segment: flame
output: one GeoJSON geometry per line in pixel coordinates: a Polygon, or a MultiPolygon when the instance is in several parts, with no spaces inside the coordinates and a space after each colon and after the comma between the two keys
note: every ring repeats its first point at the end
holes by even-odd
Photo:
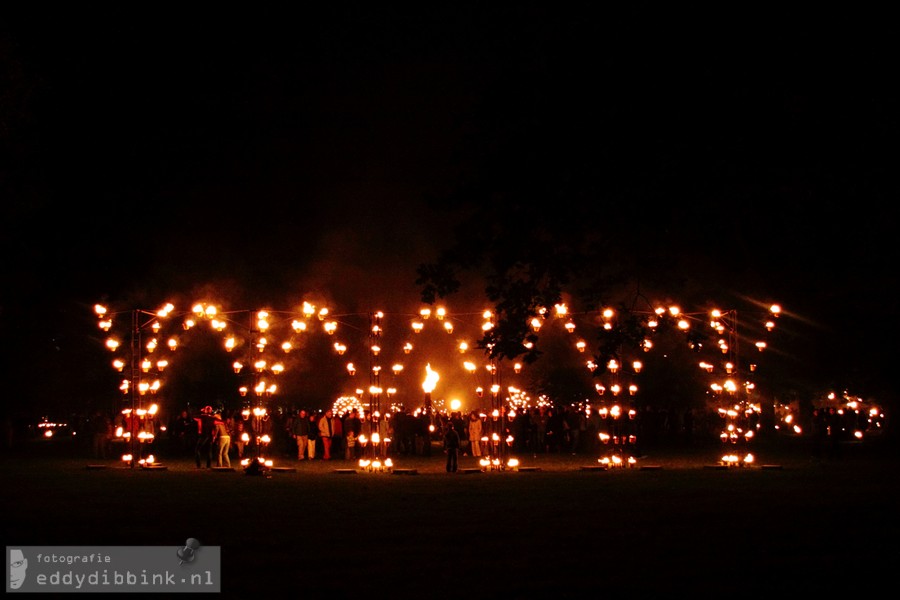
{"type": "Polygon", "coordinates": [[[426,393],[431,393],[434,389],[439,378],[439,374],[431,368],[430,363],[426,364],[426,377],[422,385],[423,389],[426,393]]]}

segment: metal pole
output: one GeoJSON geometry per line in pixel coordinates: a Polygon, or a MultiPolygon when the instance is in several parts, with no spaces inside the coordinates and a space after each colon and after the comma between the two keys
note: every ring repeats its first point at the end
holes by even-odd
{"type": "Polygon", "coordinates": [[[136,394],[139,393],[140,381],[141,339],[140,322],[139,324],[140,313],[139,309],[133,309],[132,314],[131,359],[131,410],[127,424],[128,429],[131,459],[129,462],[130,468],[134,468],[135,460],[136,438],[134,428],[137,405],[137,399],[136,394]]]}

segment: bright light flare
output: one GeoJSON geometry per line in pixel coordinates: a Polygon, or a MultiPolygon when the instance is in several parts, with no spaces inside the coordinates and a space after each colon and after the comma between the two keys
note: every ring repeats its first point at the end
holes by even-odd
{"type": "Polygon", "coordinates": [[[429,362],[426,366],[426,377],[422,385],[423,389],[426,393],[430,393],[434,390],[439,379],[439,373],[432,369],[429,362]]]}

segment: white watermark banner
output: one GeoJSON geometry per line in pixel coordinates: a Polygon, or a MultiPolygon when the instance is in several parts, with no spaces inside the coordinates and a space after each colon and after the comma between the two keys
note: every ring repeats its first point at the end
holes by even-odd
{"type": "Polygon", "coordinates": [[[114,592],[138,593],[185,592],[214,593],[221,592],[221,552],[219,546],[202,546],[197,539],[190,538],[181,546],[6,546],[7,564],[7,579],[6,592],[11,593],[93,593],[114,592]]]}

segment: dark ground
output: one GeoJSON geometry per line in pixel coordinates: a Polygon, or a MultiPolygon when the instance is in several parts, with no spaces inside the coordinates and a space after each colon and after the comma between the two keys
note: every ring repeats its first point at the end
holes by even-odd
{"type": "MultiPolygon", "coordinates": [[[[758,444],[759,465],[725,470],[712,469],[721,454],[719,447],[682,447],[648,451],[637,465],[656,468],[590,471],[581,468],[596,465],[596,456],[544,455],[521,457],[523,465],[539,471],[446,474],[443,455],[398,459],[397,468],[415,469],[416,474],[336,474],[335,469],[355,467],[342,461],[301,463],[285,458],[275,464],[297,469],[253,477],[241,472],[196,471],[191,460],[168,461],[164,470],[125,469],[110,461],[106,469],[87,469],[96,462],[62,446],[34,445],[1,454],[5,545],[171,545],[173,550],[190,537],[222,548],[222,596],[238,598],[274,594],[297,598],[576,598],[618,596],[652,598],[673,596],[731,598],[769,594],[831,597],[880,595],[896,574],[900,489],[894,441],[886,439],[843,446],[840,457],[813,457],[809,443],[794,438],[758,444]]],[[[475,466],[472,457],[463,457],[461,467],[475,466]]]]}

